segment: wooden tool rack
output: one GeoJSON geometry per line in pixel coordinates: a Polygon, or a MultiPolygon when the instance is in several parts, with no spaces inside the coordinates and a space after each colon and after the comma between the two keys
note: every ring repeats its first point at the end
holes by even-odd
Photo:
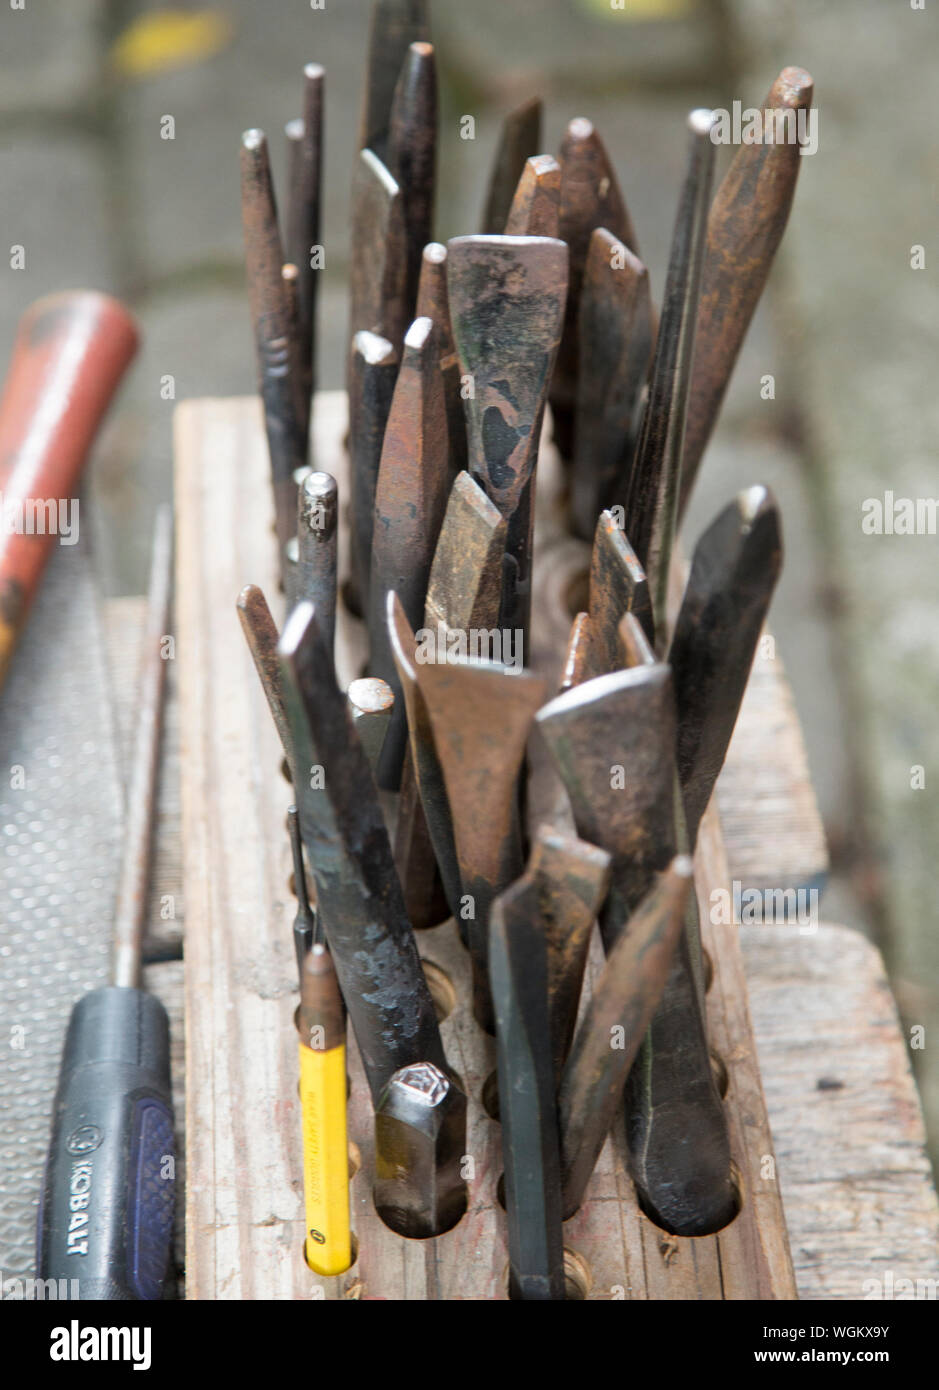
{"type": "MultiPolygon", "coordinates": [[[[474,1161],[467,1214],[451,1232],[433,1241],[405,1240],[385,1227],[372,1207],[372,1108],[355,1044],[349,1047],[352,1221],[358,1256],[347,1274],[326,1280],[306,1268],[295,1029],[296,971],[290,927],[294,910],[285,811],[290,799],[277,738],[237,620],[234,600],[245,583],[259,583],[281,619],[267,458],[258,400],[247,398],[187,401],[176,413],[177,641],[185,958],[187,1190],[186,1294],[198,1299],[498,1299],[508,1297],[505,1219],[496,1194],[502,1168],[499,1127],[483,1108],[483,1086],[495,1067],[494,1045],[471,1018],[468,959],[452,922],[418,934],[451,1063],[465,1081],[469,1102],[467,1153],[474,1161]]],[[[873,1231],[908,1272],[936,1271],[911,1230],[935,1228],[935,1198],[928,1180],[917,1101],[878,956],[854,931],[825,925],[810,935],[794,925],[745,929],[711,922],[712,892],[732,885],[810,888],[825,878],[826,850],[798,724],[779,656],[758,654],[725,769],[701,826],[695,864],[704,943],[711,966],[708,1019],[715,1065],[723,1079],[740,1201],[737,1219],[716,1235],[691,1239],[666,1234],[639,1211],[619,1135],[608,1138],[582,1208],[564,1227],[569,1297],[593,1299],[790,1299],[801,1295],[859,1297],[873,1231]],[[806,1167],[826,1163],[832,1201],[842,1199],[852,1169],[866,1161],[818,1110],[818,1078],[833,1067],[857,1076],[859,1047],[865,1051],[863,1094],[850,1097],[860,1138],[891,1163],[905,1154],[895,1194],[859,1194],[856,1241],[834,1232],[835,1259],[827,1261],[824,1211],[806,1167]],[[748,956],[777,1147],[775,1156],[743,968],[748,956]],[[829,981],[825,965],[848,952],[854,974],[829,981]],[[850,1033],[822,1020],[824,1008],[851,1010],[850,1033]],[[807,1009],[828,1049],[798,1032],[807,1009]]],[[[547,443],[540,458],[535,575],[534,664],[556,676],[589,551],[562,532],[557,505],[560,465],[547,443]]],[[[333,391],[316,397],[315,465],[333,473],[346,500],[345,397],[333,391]]],[[[361,629],[340,606],[336,660],[343,685],[360,673],[364,650],[361,629]]],[[[535,805],[563,816],[564,806],[535,751],[535,805]]],[[[340,585],[349,565],[345,529],[340,538],[340,585]]],[[[603,962],[595,939],[586,986],[603,962]]]]}

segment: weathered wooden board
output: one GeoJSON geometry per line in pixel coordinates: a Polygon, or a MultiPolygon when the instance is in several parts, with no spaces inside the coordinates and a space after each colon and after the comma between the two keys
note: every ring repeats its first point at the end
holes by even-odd
{"type": "MultiPolygon", "coordinates": [[[[280,777],[278,744],[235,615],[235,597],[246,582],[261,583],[277,613],[270,495],[257,401],[248,399],[189,402],[177,411],[177,673],[180,687],[186,960],[188,1127],[187,1295],[196,1298],[492,1298],[505,1296],[504,1219],[494,1194],[501,1166],[497,1127],[480,1106],[481,1087],[494,1064],[491,1043],[480,1036],[469,1015],[465,956],[450,926],[419,934],[423,953],[450,976],[459,1003],[442,1027],[448,1054],[465,1081],[470,1099],[468,1150],[476,1165],[468,1214],[453,1232],[434,1242],[406,1242],[385,1229],[370,1205],[371,1115],[357,1054],[350,1046],[350,1133],[363,1163],[351,1189],[359,1258],[349,1273],[333,1281],[315,1278],[302,1262],[303,1220],[293,1010],[296,998],[284,812],[290,793],[280,777]]],[[[691,1241],[666,1236],[638,1213],[621,1155],[608,1142],[582,1209],[565,1227],[565,1242],[575,1255],[581,1286],[589,1298],[715,1298],[792,1297],[795,1291],[777,1183],[766,1170],[772,1147],[760,1084],[736,928],[712,928],[704,911],[706,941],[715,969],[709,1001],[713,1042],[729,1073],[728,1105],[743,1201],[737,1221],[717,1236],[691,1241]]],[[[567,627],[566,594],[585,553],[561,537],[553,518],[552,459],[548,453],[540,465],[541,603],[536,602],[535,657],[556,663],[567,627]]],[[[343,401],[336,395],[317,399],[316,462],[336,475],[343,495],[343,401]]],[[[729,880],[715,804],[702,825],[697,864],[698,896],[707,907],[711,890],[729,880]]],[[[807,782],[794,789],[807,813],[796,825],[810,864],[825,862],[813,798],[807,782]]],[[[341,612],[338,631],[340,678],[358,675],[363,651],[354,624],[341,612]]],[[[770,806],[761,807],[764,841],[777,845],[770,806]]],[[[779,663],[766,663],[780,689],[776,709],[787,709],[779,663]]],[[[760,756],[774,762],[773,733],[760,756]]],[[[789,775],[804,775],[804,755],[789,775]]]]}
{"type": "Polygon", "coordinates": [[[814,932],[752,926],[740,929],[761,1067],[770,1116],[800,1298],[816,1299],[866,1299],[886,1296],[890,1276],[896,1296],[935,1298],[939,1289],[939,1214],[925,1142],[920,1106],[895,1005],[878,951],[855,930],[824,923],[814,932]]]}

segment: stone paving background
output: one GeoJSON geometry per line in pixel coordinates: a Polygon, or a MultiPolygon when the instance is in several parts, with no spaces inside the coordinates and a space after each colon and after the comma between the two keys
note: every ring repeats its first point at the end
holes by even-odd
{"type": "MultiPolygon", "coordinates": [[[[913,1051],[935,1152],[939,1149],[939,908],[934,881],[939,815],[939,580],[935,536],[864,535],[861,503],[892,488],[898,497],[939,497],[936,463],[939,428],[936,206],[939,154],[934,95],[939,0],[818,0],[626,0],[622,11],[600,0],[432,0],[443,121],[437,236],[476,230],[502,113],[536,91],[547,101],[545,149],[555,150],[566,120],[581,113],[595,120],[614,159],[660,299],[684,146],[683,115],[694,105],[759,105],[780,66],[799,63],[815,76],[821,147],[803,165],[793,216],[760,312],[749,334],[689,519],[690,538],[737,489],[756,481],[770,482],[782,502],[788,558],[771,617],[796,693],[832,851],[833,871],[821,913],[872,934],[885,952],[907,1030],[925,1025],[925,1047],[913,1051]],[[476,141],[459,140],[459,116],[476,117],[476,141]],[[776,400],[762,401],[759,380],[775,375],[776,400]],[[925,269],[911,268],[913,246],[924,247],[925,269]]],[[[140,318],[145,343],[91,465],[90,492],[99,569],[107,593],[132,593],[144,588],[153,509],[171,494],[171,402],[160,399],[161,377],[173,375],[177,397],[251,392],[254,373],[242,264],[237,162],[239,133],[252,124],[266,128],[283,178],[283,124],[297,112],[302,62],[315,58],[327,70],[326,267],[320,297],[321,385],[339,386],[345,329],[346,224],[368,22],[369,0],[232,0],[176,5],[175,57],[143,74],[127,70],[128,32],[163,7],[132,0],[0,0],[0,360],[7,361],[18,315],[40,293],[84,284],[126,297],[140,318]],[[181,57],[181,22],[208,50],[198,60],[181,57]],[[8,270],[7,246],[26,247],[26,269],[8,270]],[[165,115],[175,118],[175,140],[160,139],[165,115]]]]}

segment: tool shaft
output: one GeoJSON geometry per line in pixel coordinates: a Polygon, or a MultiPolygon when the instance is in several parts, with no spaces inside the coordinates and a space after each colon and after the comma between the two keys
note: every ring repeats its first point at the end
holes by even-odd
{"type": "Polygon", "coordinates": [[[658,648],[665,651],[666,603],[672,543],[676,524],[685,421],[695,338],[695,326],[706,237],[706,221],[716,149],[710,137],[714,118],[712,111],[695,110],[687,119],[690,135],[686,171],[675,222],[662,315],[651,372],[649,390],[632,469],[626,505],[626,531],[640,562],[648,573],[658,648]]]}
{"type": "Polygon", "coordinates": [[[691,883],[691,860],[678,857],[653,886],[610,951],[604,970],[597,982],[562,1075],[558,1100],[563,1182],[563,1213],[567,1220],[580,1206],[622,1095],[624,1083],[665,986],[671,959],[682,929],[683,909],[691,883]]]}
{"type": "Polygon", "coordinates": [[[288,716],[299,769],[304,769],[295,785],[302,835],[316,886],[317,909],[348,1008],[374,1102],[394,1072],[404,1065],[429,1060],[443,1068],[447,1067],[433,1006],[403,901],[384,822],[368,764],[311,605],[301,604],[291,612],[278,648],[288,716]]]}
{"type": "Polygon", "coordinates": [[[300,982],[302,987],[304,966],[307,956],[313,945],[316,928],[316,921],[309,900],[298,813],[296,806],[290,806],[287,813],[287,825],[293,863],[294,889],[297,905],[293,928],[294,942],[300,982]]]}
{"type": "Polygon", "coordinates": [[[320,240],[321,206],[324,127],[324,70],[319,64],[309,63],[304,68],[303,118],[288,125],[291,154],[290,187],[288,213],[287,254],[298,269],[299,313],[299,374],[307,410],[316,384],[316,316],[319,270],[313,267],[320,240]]]}
{"type": "Polygon", "coordinates": [[[337,592],[338,496],[336,481],[329,473],[311,470],[304,479],[298,490],[297,540],[297,565],[293,585],[295,602],[306,601],[314,603],[330,652],[334,648],[337,592]]]}
{"type": "Polygon", "coordinates": [[[266,138],[261,130],[251,129],[241,137],[241,203],[250,308],[270,460],[280,564],[284,564],[284,550],[296,527],[296,472],[306,465],[307,441],[298,407],[296,344],[291,332],[290,293],[281,272],[285,261],[279,230],[266,138]]]}
{"type": "Polygon", "coordinates": [[[431,319],[417,319],[407,333],[402,360],[386,428],[376,493],[371,559],[369,634],[372,672],[390,684],[397,699],[378,766],[379,784],[389,790],[398,790],[407,738],[406,714],[386,626],[386,597],[389,590],[397,593],[411,625],[416,628],[422,623],[429,576],[448,496],[448,439],[446,413],[438,343],[431,319]]]}
{"type": "Polygon", "coordinates": [[[481,236],[456,238],[449,243],[448,284],[453,331],[463,371],[473,379],[473,393],[466,399],[469,470],[506,518],[507,528],[501,626],[521,633],[527,647],[531,597],[531,556],[535,469],[548,386],[559,343],[567,289],[567,249],[560,240],[538,237],[481,236]]]}
{"type": "Polygon", "coordinates": [[[433,45],[425,42],[411,43],[405,58],[396,88],[391,112],[388,148],[388,167],[402,191],[406,244],[407,279],[406,300],[409,318],[414,316],[424,247],[432,241],[435,181],[437,122],[437,80],[433,45]]]}
{"type": "Polygon", "coordinates": [[[258,586],[248,585],[242,590],[237,602],[238,617],[277,731],[292,778],[296,782],[296,765],[277,650],[279,634],[263,592],[258,586]]]}
{"type": "MultiPolygon", "coordinates": [[[[742,144],[715,196],[709,215],[695,347],[682,461],[679,518],[684,512],[708,441],[711,436],[737,356],[768,276],[787,223],[803,158],[796,139],[776,139],[756,144],[742,144]]],[[[762,107],[796,121],[797,113],[812,107],[813,79],[802,68],[786,67],[773,84],[762,107]]]]}
{"type": "Polygon", "coordinates": [[[533,98],[509,112],[504,121],[488,187],[482,230],[484,234],[503,234],[517,188],[528,158],[537,154],[541,142],[542,104],[541,99],[533,98]]]}
{"type": "Polygon", "coordinates": [[[398,358],[391,344],[385,339],[367,330],[355,334],[350,362],[349,407],[350,417],[349,437],[351,490],[351,575],[348,596],[352,610],[357,616],[364,616],[368,609],[375,496],[385,431],[398,372],[398,358]]]}
{"type": "Polygon", "coordinates": [[[168,505],[159,510],[154,535],[146,621],[137,698],[137,724],[122,853],[122,865],[115,916],[113,984],[128,988],[139,988],[143,939],[146,923],[147,893],[149,883],[167,660],[164,645],[169,629],[172,582],[172,519],[168,505]]]}
{"type": "Polygon", "coordinates": [[[548,1011],[548,974],[546,944],[537,919],[537,894],[530,884],[521,884],[505,892],[493,903],[488,954],[488,966],[496,1029],[500,1121],[502,1126],[506,1211],[510,1267],[510,1297],[533,1301],[565,1299],[559,1151],[548,1011]]]}
{"type": "Polygon", "coordinates": [[[373,150],[380,159],[386,158],[395,88],[410,45],[429,38],[428,0],[376,0],[372,11],[366,83],[359,136],[359,147],[373,150]]]}

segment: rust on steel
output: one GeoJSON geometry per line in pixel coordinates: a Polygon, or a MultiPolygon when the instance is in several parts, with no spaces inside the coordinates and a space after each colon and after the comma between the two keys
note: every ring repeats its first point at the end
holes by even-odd
{"type": "Polygon", "coordinates": [[[682,929],[683,913],[692,882],[691,858],[679,855],[656,881],[631,917],[627,928],[610,951],[604,968],[593,989],[561,1078],[558,1100],[558,1117],[561,1146],[563,1219],[568,1219],[578,1210],[622,1097],[624,1083],[664,990],[674,952],[682,929]],[[616,1033],[619,1046],[610,1046],[616,1033]]]}
{"type": "MultiPolygon", "coordinates": [[[[608,849],[612,857],[610,891],[600,916],[601,933],[608,956],[622,937],[633,912],[685,839],[682,811],[675,794],[675,715],[670,667],[659,662],[596,678],[555,698],[538,714],[538,723],[567,789],[579,835],[608,849]]],[[[686,1235],[706,1234],[726,1224],[735,1210],[727,1125],[711,1067],[706,1034],[696,899],[689,894],[684,925],[670,967],[663,996],[627,1081],[625,1109],[633,1175],[644,1207],[667,1230],[686,1235]]]]}
{"type": "Polygon", "coordinates": [[[468,467],[466,423],[462,397],[461,369],[452,333],[447,285],[447,249],[442,243],[432,242],[423,247],[417,298],[416,317],[428,317],[433,321],[438,334],[447,416],[451,479],[468,467]]]}
{"type": "Polygon", "coordinates": [[[241,203],[249,299],[270,460],[281,567],[284,563],[284,549],[295,531],[296,501],[295,474],[306,465],[307,440],[298,406],[297,369],[290,320],[290,293],[281,272],[285,261],[280,235],[266,138],[261,130],[253,129],[244,133],[241,142],[241,203]]]}
{"type": "Polygon", "coordinates": [[[573,421],[578,375],[578,331],[582,285],[591,236],[595,228],[604,227],[638,256],[639,252],[632,221],[621,193],[614,169],[600,135],[589,120],[579,116],[569,123],[557,155],[561,171],[560,236],[570,249],[570,282],[562,342],[551,390],[551,402],[558,445],[564,458],[571,458],[573,443],[573,421]]]}
{"type": "Polygon", "coordinates": [[[314,259],[320,244],[324,126],[324,99],[325,71],[318,63],[307,63],[303,70],[303,116],[287,124],[289,186],[286,243],[287,255],[299,270],[299,373],[308,413],[316,381],[316,316],[319,270],[314,268],[314,259]]]}
{"type": "Polygon", "coordinates": [[[599,511],[626,500],[619,494],[624,468],[633,444],[639,398],[647,373],[655,339],[648,273],[641,261],[617,238],[604,228],[596,228],[591,235],[583,276],[578,325],[578,369],[571,483],[571,527],[581,539],[591,540],[599,511]]]}
{"type": "Polygon", "coordinates": [[[625,530],[649,578],[658,652],[665,651],[666,604],[671,551],[676,524],[685,419],[695,337],[695,325],[706,236],[706,223],[716,149],[711,137],[715,113],[699,108],[688,116],[689,148],[672,241],[662,313],[651,371],[649,390],[631,471],[625,511],[625,530]]]}
{"type": "Polygon", "coordinates": [[[314,470],[306,474],[298,490],[297,541],[297,566],[291,583],[295,602],[307,600],[315,605],[323,633],[331,650],[334,645],[337,582],[338,492],[336,481],[330,473],[314,470]]]}
{"type": "Polygon", "coordinates": [[[473,963],[474,1011],[478,1023],[490,1033],[493,1026],[487,964],[489,910],[493,897],[520,875],[523,865],[517,810],[517,782],[532,721],[545,693],[545,681],[531,673],[493,662],[449,662],[445,664],[415,663],[418,684],[425,703],[453,817],[453,832],[464,898],[458,918],[466,923],[473,963]]]}
{"type": "Polygon", "coordinates": [[[391,114],[388,147],[388,168],[401,190],[405,228],[407,273],[406,298],[408,315],[414,317],[423,249],[432,239],[436,162],[437,116],[437,82],[434,49],[429,42],[415,42],[409,46],[395,91],[391,114]]]}
{"type": "Polygon", "coordinates": [[[386,425],[398,372],[399,360],[395,349],[387,339],[364,330],[354,336],[350,362],[349,387],[350,523],[350,580],[344,591],[347,605],[354,615],[363,617],[367,614],[370,579],[375,494],[386,425]]]}
{"type": "Polygon", "coordinates": [[[655,653],[645,630],[632,611],[623,615],[617,629],[618,651],[619,658],[617,666],[624,669],[642,665],[650,665],[655,663],[655,653]]]}
{"type": "Polygon", "coordinates": [[[691,847],[695,845],[697,830],[725,758],[748,679],[753,658],[783,559],[780,515],[772,492],[758,485],[740,493],[714,520],[697,543],[669,654],[674,683],[678,726],[676,757],[691,847]]]}
{"type": "MultiPolygon", "coordinates": [[[[453,485],[435,551],[425,603],[424,628],[446,649],[450,640],[465,640],[472,629],[489,632],[497,625],[501,586],[501,568],[505,539],[505,523],[497,508],[467,473],[460,473],[453,485]]],[[[396,836],[395,855],[414,927],[435,925],[442,920],[438,870],[431,836],[420,799],[413,758],[409,750],[403,770],[396,836]]]]}
{"type": "MultiPolygon", "coordinates": [[[[715,196],[709,215],[695,349],[682,460],[679,517],[683,513],[715,422],[739,351],[761,294],[789,216],[802,159],[794,128],[791,139],[741,145],[715,196]]],[[[814,91],[811,75],[799,67],[785,67],[772,85],[762,107],[781,114],[775,119],[796,123],[798,111],[811,108],[814,91]]]]}
{"type": "Polygon", "coordinates": [[[531,554],[535,467],[548,386],[560,336],[567,286],[567,247],[556,239],[534,237],[476,236],[450,240],[448,283],[452,324],[463,372],[472,378],[473,392],[466,402],[470,471],[502,512],[508,522],[501,622],[504,628],[521,631],[527,640],[531,598],[531,554]]]}
{"type": "Polygon", "coordinates": [[[549,154],[540,154],[529,158],[526,162],[513,199],[504,230],[507,235],[559,237],[561,165],[549,154]]]}
{"type": "MultiPolygon", "coordinates": [[[[287,331],[290,347],[291,372],[290,381],[296,416],[304,435],[308,438],[311,402],[302,377],[301,366],[302,351],[300,305],[299,270],[295,264],[289,262],[282,265],[281,272],[285,296],[287,331]]],[[[295,483],[302,474],[304,465],[294,476],[295,483]]]]}
{"type": "Polygon", "coordinates": [[[590,618],[588,612],[579,612],[573,620],[564,659],[559,687],[559,694],[601,673],[593,669],[591,661],[592,652],[590,630],[590,618]]]}
{"type": "Polygon", "coordinates": [[[387,339],[398,352],[410,320],[407,302],[407,243],[402,192],[389,170],[370,149],[363,149],[358,156],[352,190],[350,264],[350,342],[359,331],[369,331],[387,339]]]}
{"type": "MultiPolygon", "coordinates": [[[[552,1065],[557,1086],[574,1033],[590,941],[591,929],[609,885],[610,855],[599,847],[549,825],[541,825],[536,832],[525,874],[517,883],[527,885],[547,951],[547,991],[552,1065]]],[[[507,893],[513,894],[516,884],[507,893]]]]}
{"type": "MultiPolygon", "coordinates": [[[[439,346],[431,319],[421,317],[409,328],[385,433],[376,492],[371,560],[369,627],[372,672],[388,682],[397,696],[400,691],[386,623],[386,594],[392,590],[397,593],[411,626],[418,627],[422,623],[430,569],[446,507],[449,487],[446,410],[439,364],[439,346]]],[[[398,700],[378,765],[378,783],[389,790],[398,790],[407,733],[404,705],[398,700]]]]}
{"type": "MultiPolygon", "coordinates": [[[[385,602],[389,635],[407,714],[411,768],[419,790],[421,804],[450,912],[459,920],[462,888],[449,803],[443,772],[437,754],[432,727],[423,694],[418,684],[415,637],[396,595],[390,591],[385,602]]],[[[411,817],[396,846],[396,863],[411,867],[412,872],[430,873],[426,857],[412,857],[407,838],[415,822],[411,817]]],[[[426,914],[432,913],[433,883],[425,882],[413,891],[422,895],[426,914]]],[[[410,795],[409,784],[405,781],[401,793],[410,795]]]]}
{"type": "Polygon", "coordinates": [[[237,609],[243,632],[277,731],[292,778],[295,772],[294,755],[277,650],[279,633],[262,590],[257,585],[248,585],[241,592],[237,601],[237,609]]]}
{"type": "Polygon", "coordinates": [[[646,574],[628,540],[610,511],[603,511],[596,523],[589,578],[590,639],[592,650],[592,669],[596,674],[614,671],[620,667],[617,630],[624,612],[633,613],[651,640],[652,634],[652,612],[646,574]]]}
{"type": "Polygon", "coordinates": [[[603,848],[612,856],[610,889],[599,919],[605,946],[609,951],[657,872],[663,871],[675,853],[674,776],[675,717],[670,668],[661,662],[653,665],[596,677],[557,696],[539,711],[536,721],[568,793],[578,835],[603,848]]]}
{"type": "Polygon", "coordinates": [[[507,220],[513,199],[527,159],[537,153],[540,145],[543,107],[540,98],[532,98],[511,111],[504,119],[497,151],[490,177],[482,228],[483,234],[501,234],[505,232],[507,220]]]}
{"type": "Polygon", "coordinates": [[[467,633],[471,629],[493,629],[498,621],[502,559],[505,545],[506,524],[502,514],[468,473],[462,472],[457,477],[450,493],[431,568],[425,607],[425,626],[429,628],[442,623],[447,633],[467,633]]]}
{"type": "Polygon", "coordinates": [[[366,79],[359,135],[360,148],[373,150],[379,158],[385,159],[391,123],[391,115],[395,91],[410,44],[429,39],[428,0],[375,0],[371,20],[366,79]]]}

